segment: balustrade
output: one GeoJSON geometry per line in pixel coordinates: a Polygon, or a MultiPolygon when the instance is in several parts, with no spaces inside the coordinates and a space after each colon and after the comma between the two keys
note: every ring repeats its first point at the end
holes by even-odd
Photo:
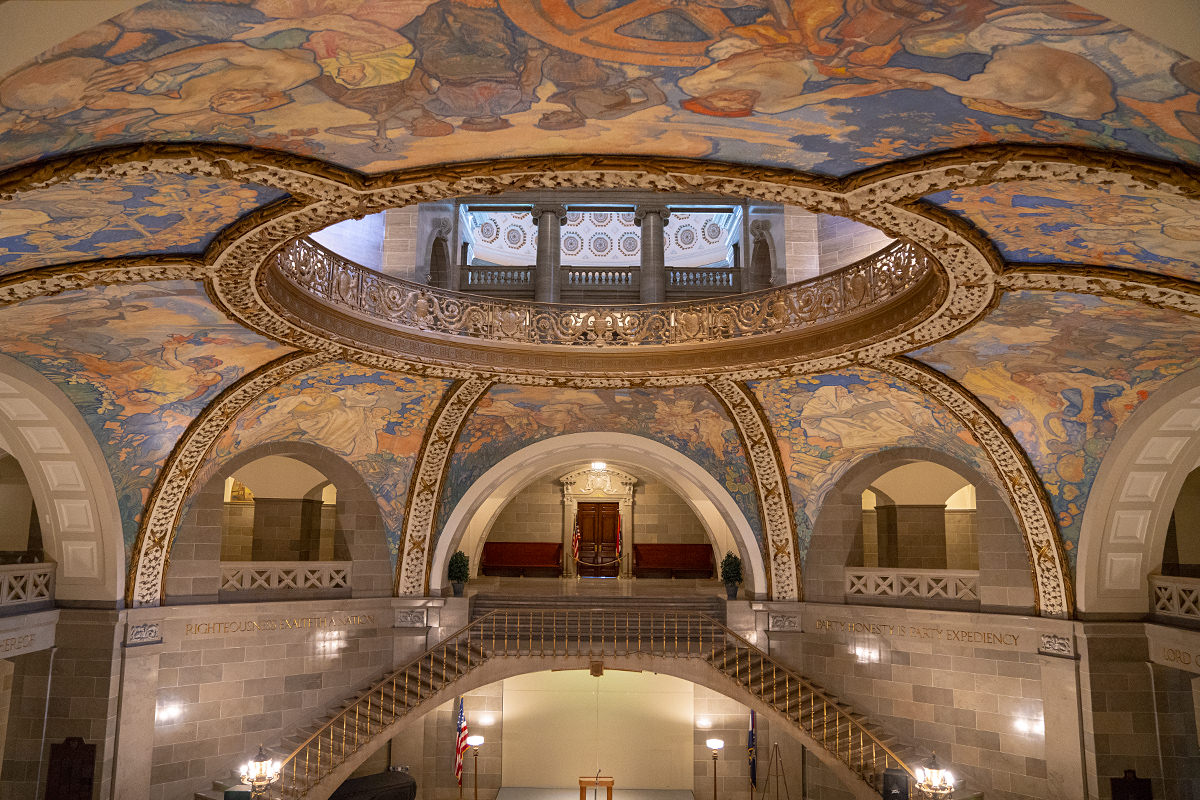
{"type": "MultiPolygon", "coordinates": [[[[381,325],[501,343],[549,344],[593,348],[614,348],[715,343],[762,335],[804,332],[817,325],[858,317],[895,299],[930,273],[935,262],[924,250],[909,242],[898,242],[872,256],[833,273],[788,286],[710,300],[638,305],[539,304],[446,291],[382,275],[342,258],[301,237],[279,250],[274,267],[280,276],[316,300],[381,325]]],[[[511,280],[532,280],[530,268],[513,269],[511,280]]],[[[588,270],[587,274],[623,274],[622,270],[588,270]]]]}
{"type": "Polygon", "coordinates": [[[220,592],[233,592],[253,590],[324,589],[349,589],[351,584],[351,562],[338,561],[334,562],[291,561],[285,562],[221,562],[220,592]]]}
{"type": "Polygon", "coordinates": [[[21,610],[30,604],[53,601],[53,585],[56,568],[56,564],[49,562],[20,564],[0,565],[0,613],[13,609],[21,610]]]}
{"type": "Polygon", "coordinates": [[[979,604],[979,571],[965,571],[850,567],[845,570],[845,592],[846,596],[895,599],[910,598],[926,600],[948,600],[979,604]]]}
{"type": "Polygon", "coordinates": [[[1200,578],[1195,578],[1159,575],[1150,575],[1150,582],[1153,610],[1153,614],[1178,619],[1200,622],[1200,578]]]}

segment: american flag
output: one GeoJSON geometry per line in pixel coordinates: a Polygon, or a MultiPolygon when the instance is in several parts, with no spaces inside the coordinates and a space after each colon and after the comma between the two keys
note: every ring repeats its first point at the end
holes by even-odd
{"type": "Polygon", "coordinates": [[[578,516],[578,514],[575,514],[572,543],[572,548],[573,558],[578,561],[581,534],[578,516]]]}
{"type": "Polygon", "coordinates": [[[455,775],[459,786],[462,786],[463,756],[467,749],[468,728],[465,716],[464,703],[463,698],[460,697],[458,701],[457,737],[456,744],[455,775]]]}

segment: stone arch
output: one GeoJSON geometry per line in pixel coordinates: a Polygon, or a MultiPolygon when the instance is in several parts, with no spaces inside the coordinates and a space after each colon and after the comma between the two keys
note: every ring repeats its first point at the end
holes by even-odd
{"type": "Polygon", "coordinates": [[[1200,370],[1192,370],[1161,387],[1122,425],[1100,464],[1084,513],[1076,567],[1079,611],[1086,614],[1144,614],[1148,609],[1149,596],[1148,575],[1161,567],[1167,529],[1176,498],[1188,473],[1200,465],[1200,370]]]}
{"type": "MultiPolygon", "coordinates": [[[[803,731],[794,720],[730,679],[703,659],[629,654],[604,654],[603,669],[652,672],[677,678],[701,686],[750,708],[769,722],[773,734],[777,731],[791,737],[837,777],[849,796],[858,800],[877,800],[880,795],[873,787],[856,777],[833,753],[803,731]]],[[[504,680],[527,674],[557,670],[589,670],[596,657],[585,655],[540,655],[536,658],[497,656],[424,698],[420,706],[387,727],[367,744],[351,754],[323,780],[304,795],[311,800],[324,800],[387,741],[418,733],[427,714],[464,693],[504,680]]],[[[736,751],[736,743],[727,741],[727,747],[736,751]]],[[[764,762],[760,754],[760,771],[764,762]]]]}
{"type": "Polygon", "coordinates": [[[45,552],[58,564],[55,586],[55,599],[121,607],[126,561],[122,522],[112,479],[104,456],[95,437],[78,410],[57,386],[33,369],[9,357],[0,355],[0,446],[16,459],[27,478],[39,517],[45,552]]]}
{"type": "Polygon", "coordinates": [[[652,471],[688,502],[712,538],[714,530],[723,526],[729,530],[745,565],[746,589],[750,596],[765,599],[769,593],[763,552],[746,517],[728,491],[700,465],[667,446],[646,438],[625,433],[599,432],[564,435],[541,441],[517,451],[496,464],[471,485],[451,512],[434,548],[428,579],[428,593],[438,595],[446,586],[445,572],[449,556],[457,549],[479,550],[485,532],[508,500],[540,475],[578,465],[582,452],[614,462],[632,461],[652,471]]]}
{"type": "Polygon", "coordinates": [[[227,460],[190,498],[190,507],[180,524],[171,548],[171,559],[163,582],[166,604],[212,602],[216,600],[220,582],[221,513],[225,480],[243,466],[269,455],[283,456],[309,465],[321,472],[337,487],[337,509],[338,529],[344,533],[346,546],[352,563],[351,588],[353,597],[388,596],[391,589],[391,564],[383,519],[375,496],[356,469],[339,455],[321,446],[302,442],[275,442],[249,448],[227,460]]]}
{"type": "Polygon", "coordinates": [[[862,492],[880,477],[898,466],[918,461],[933,462],[951,470],[976,486],[976,505],[979,533],[980,602],[983,610],[1030,612],[1034,610],[1034,593],[1031,568],[1022,533],[1010,506],[989,479],[969,465],[940,451],[922,447],[903,447],[878,452],[860,459],[849,468],[826,495],[816,519],[803,571],[808,601],[844,603],[844,569],[860,529],[862,492]]]}

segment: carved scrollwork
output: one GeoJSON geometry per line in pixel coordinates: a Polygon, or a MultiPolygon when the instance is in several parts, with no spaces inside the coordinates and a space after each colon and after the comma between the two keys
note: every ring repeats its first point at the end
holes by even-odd
{"type": "Polygon", "coordinates": [[[273,268],[288,281],[322,303],[390,327],[431,332],[503,344],[557,345],[598,349],[719,343],[767,334],[799,333],[816,325],[867,312],[905,292],[933,269],[934,261],[921,247],[903,241],[841,270],[797,284],[756,293],[698,302],[617,307],[553,305],[503,300],[442,290],[376,273],[324,249],[307,238],[299,238],[278,251],[273,268]]]}

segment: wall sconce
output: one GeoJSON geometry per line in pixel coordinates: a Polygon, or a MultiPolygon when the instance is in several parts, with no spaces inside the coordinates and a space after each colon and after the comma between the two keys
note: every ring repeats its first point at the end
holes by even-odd
{"type": "Polygon", "coordinates": [[[713,771],[713,800],[717,799],[717,765],[719,752],[724,746],[724,740],[717,738],[710,738],[706,740],[706,744],[712,751],[712,756],[714,764],[713,771]]]}
{"type": "Polygon", "coordinates": [[[921,797],[931,800],[944,800],[950,797],[954,789],[954,782],[952,774],[938,762],[934,752],[930,759],[917,768],[915,775],[916,779],[916,788],[921,797]]]}
{"type": "Polygon", "coordinates": [[[699,717],[696,721],[697,728],[706,730],[712,728],[712,720],[707,717],[699,717]]]}

